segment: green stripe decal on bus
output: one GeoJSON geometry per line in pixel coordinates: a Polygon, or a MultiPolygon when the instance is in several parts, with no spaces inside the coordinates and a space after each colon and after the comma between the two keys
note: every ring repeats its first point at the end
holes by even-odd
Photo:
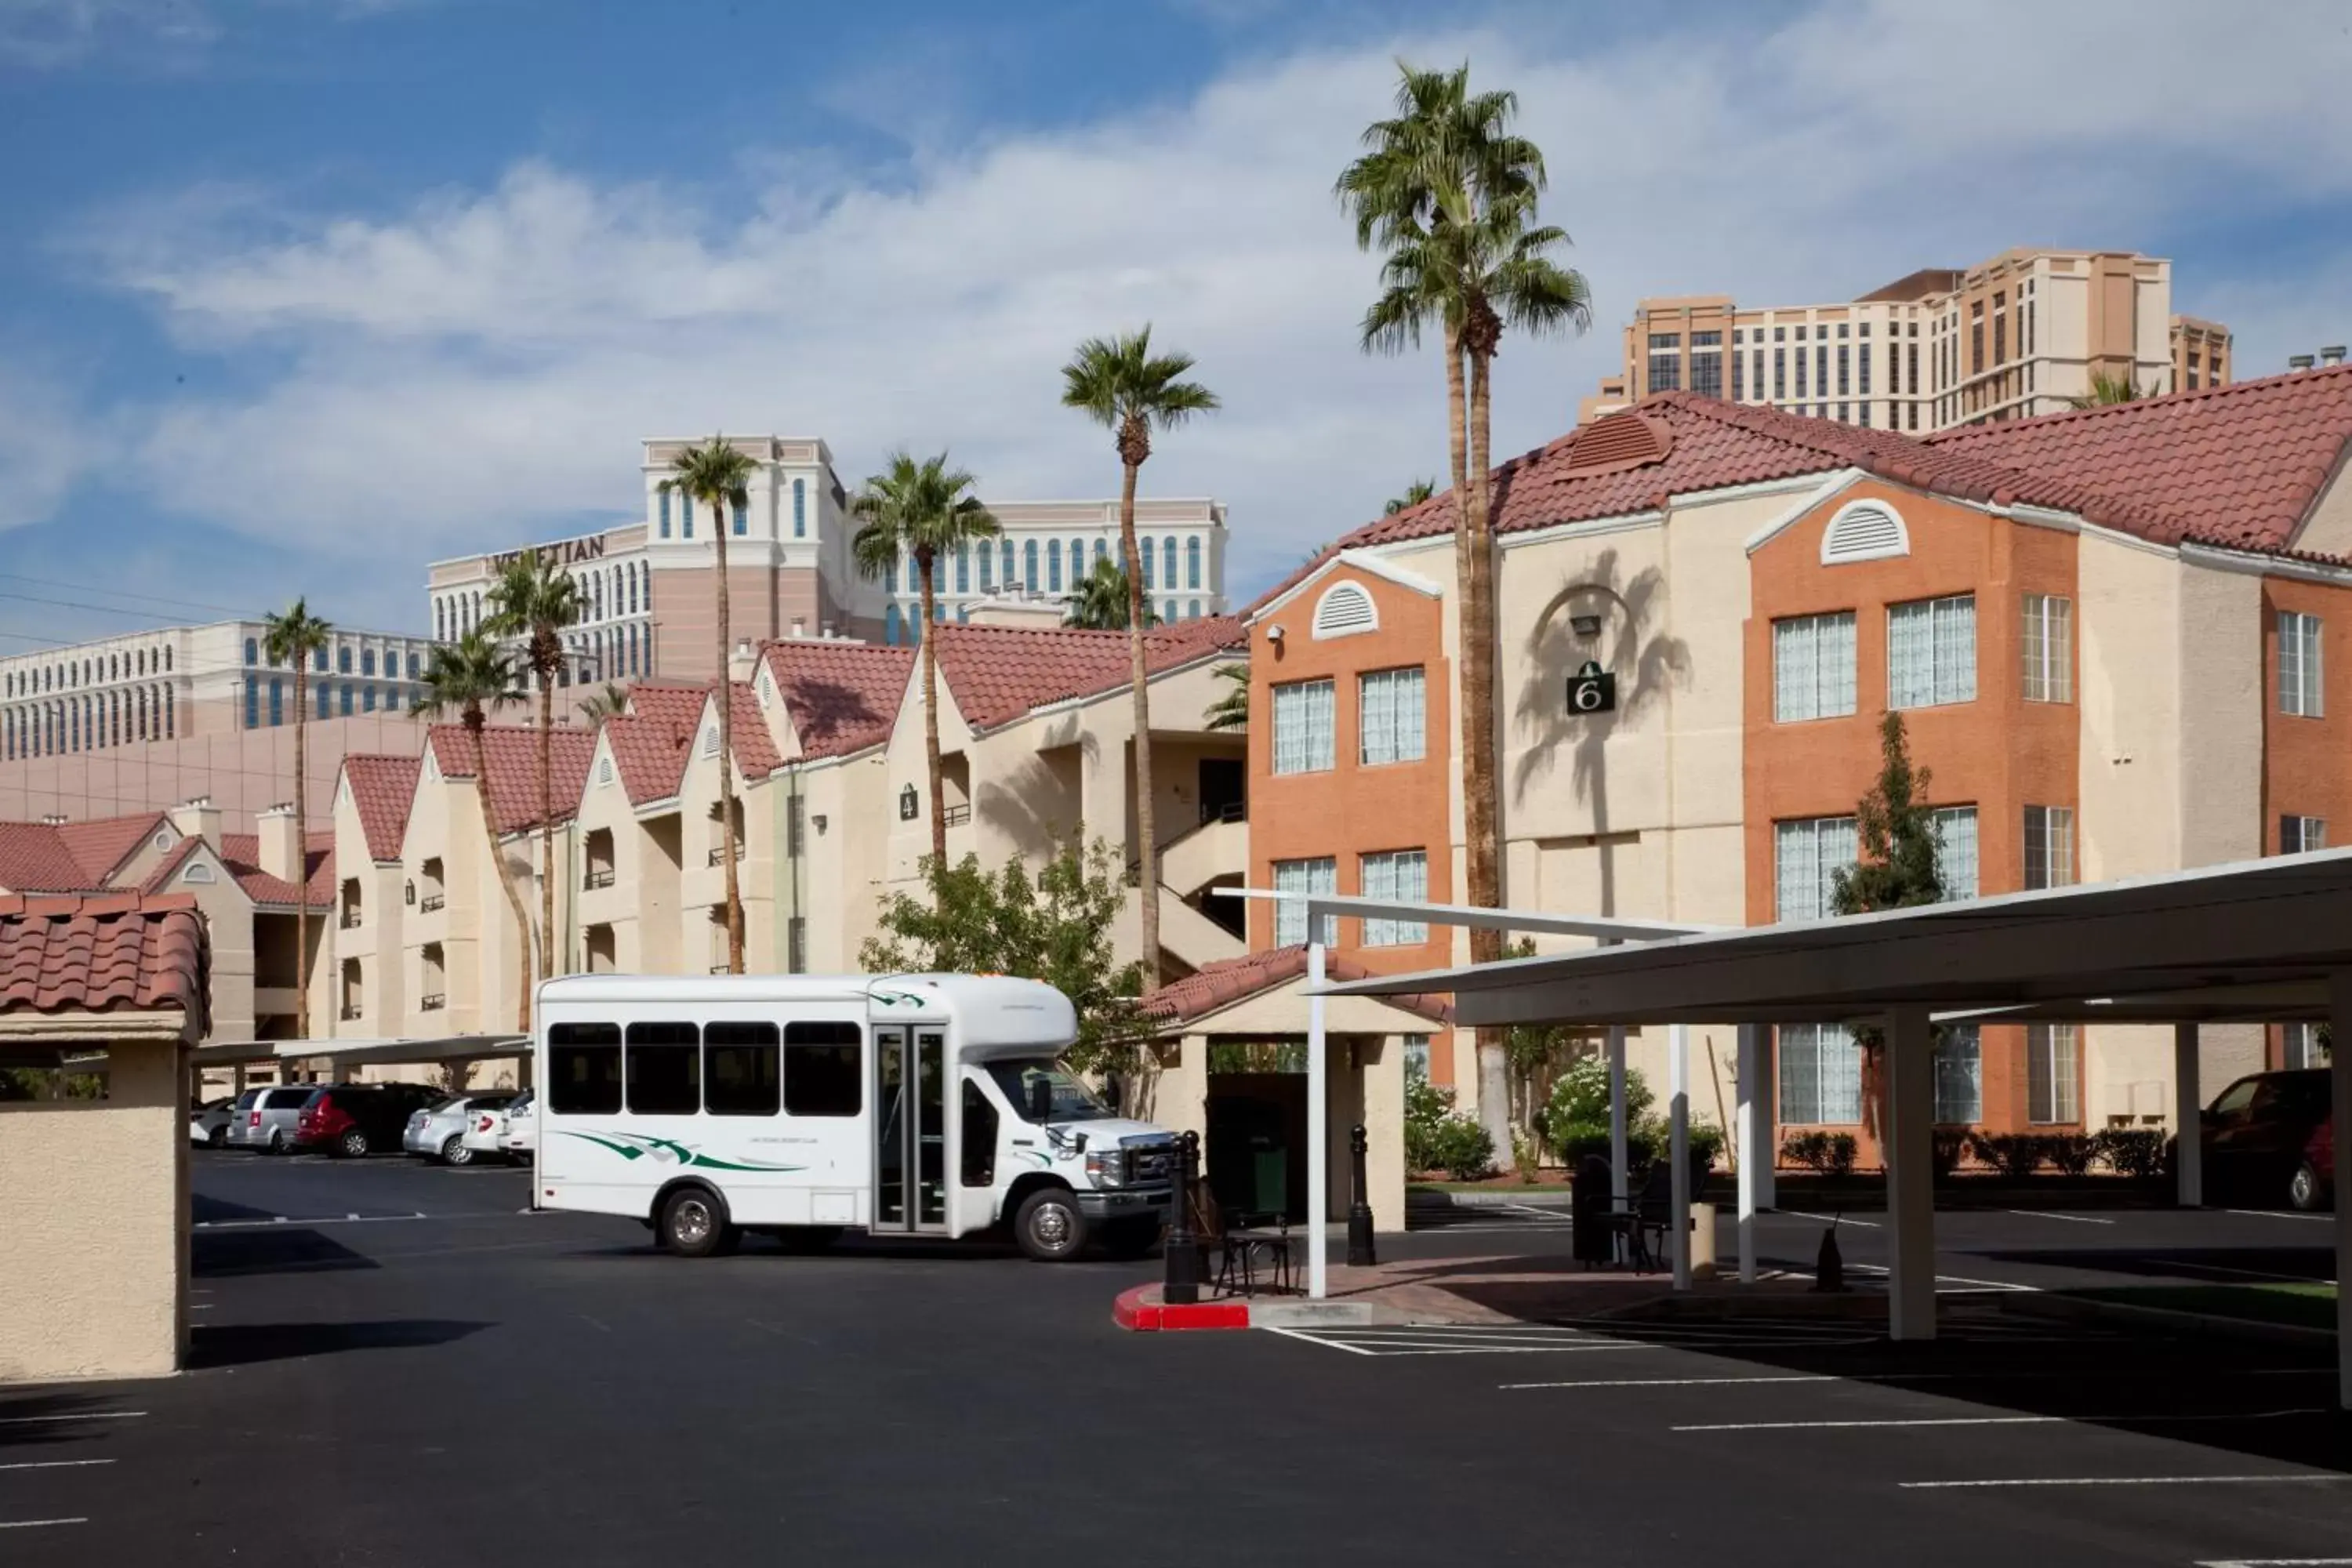
{"type": "Polygon", "coordinates": [[[610,1132],[602,1135],[557,1128],[560,1134],[576,1138],[632,1161],[649,1155],[658,1163],[673,1163],[680,1166],[755,1173],[787,1173],[803,1170],[805,1166],[744,1161],[730,1161],[699,1152],[677,1141],[637,1133],[610,1132]]]}

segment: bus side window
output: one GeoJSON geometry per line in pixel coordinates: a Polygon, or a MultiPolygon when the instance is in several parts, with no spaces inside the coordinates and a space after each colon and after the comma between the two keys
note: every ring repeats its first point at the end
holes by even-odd
{"type": "Polygon", "coordinates": [[[625,1089],[628,1110],[634,1114],[690,1115],[699,1111],[701,1105],[699,1030],[691,1022],[651,1022],[628,1025],[626,1039],[625,1089]]]}
{"type": "Polygon", "coordinates": [[[558,1114],[614,1114],[622,1109],[621,1029],[614,1024],[552,1024],[548,1028],[550,1081],[546,1089],[550,1111],[558,1114]]]}
{"type": "Polygon", "coordinates": [[[774,1116],[781,1107],[780,1033],[771,1022],[714,1022],[705,1026],[703,1077],[706,1110],[714,1116],[774,1116]]]}
{"type": "Polygon", "coordinates": [[[861,1113],[863,1101],[862,1029],[856,1022],[825,1020],[788,1022],[784,1033],[783,1108],[788,1114],[797,1117],[854,1117],[861,1113]]]}
{"type": "Polygon", "coordinates": [[[967,1079],[961,1086],[961,1181],[965,1187],[984,1188],[992,1185],[999,1119],[995,1108],[975,1083],[967,1079]]]}

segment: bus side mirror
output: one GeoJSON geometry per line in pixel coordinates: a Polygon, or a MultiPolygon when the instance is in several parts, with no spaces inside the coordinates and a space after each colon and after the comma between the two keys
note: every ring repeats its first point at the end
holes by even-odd
{"type": "Polygon", "coordinates": [[[1042,1076],[1030,1080],[1028,1087],[1028,1120],[1034,1124],[1042,1127],[1049,1122],[1052,1102],[1052,1087],[1049,1080],[1042,1076]]]}

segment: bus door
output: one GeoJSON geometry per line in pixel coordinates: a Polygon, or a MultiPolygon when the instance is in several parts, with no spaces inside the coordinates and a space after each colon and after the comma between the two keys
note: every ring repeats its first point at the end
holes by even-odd
{"type": "Polygon", "coordinates": [[[943,1026],[884,1026],[875,1028],[875,1186],[872,1229],[877,1232],[947,1232],[948,1145],[946,1032],[943,1026]]]}

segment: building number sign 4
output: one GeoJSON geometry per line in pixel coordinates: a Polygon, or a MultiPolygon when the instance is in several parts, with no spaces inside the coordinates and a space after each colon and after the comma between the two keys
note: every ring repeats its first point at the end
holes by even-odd
{"type": "Polygon", "coordinates": [[[1567,682],[1567,704],[1570,714],[1582,715],[1612,712],[1617,708],[1614,675],[1603,670],[1597,661],[1587,660],[1567,682]]]}

